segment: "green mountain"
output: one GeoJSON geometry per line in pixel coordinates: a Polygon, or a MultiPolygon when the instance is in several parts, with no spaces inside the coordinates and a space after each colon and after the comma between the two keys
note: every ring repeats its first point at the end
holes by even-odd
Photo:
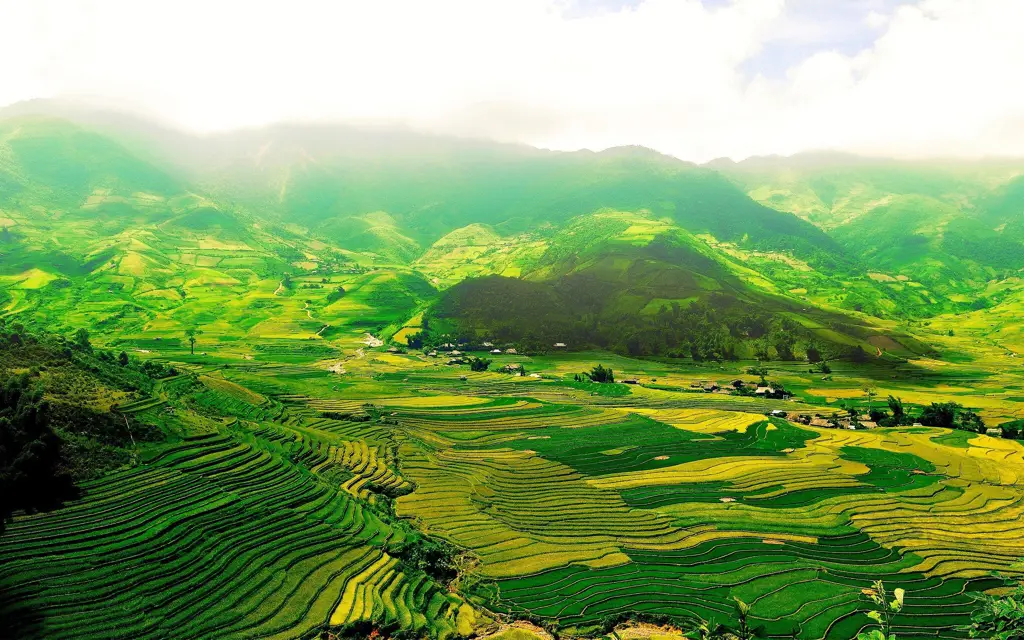
{"type": "Polygon", "coordinates": [[[910,287],[922,288],[933,303],[933,312],[965,309],[990,303],[981,296],[991,283],[1006,279],[1024,268],[1024,180],[1024,161],[994,160],[971,162],[901,161],[832,154],[803,154],[788,158],[754,158],[738,163],[720,160],[709,164],[727,175],[757,201],[781,211],[790,212],[821,227],[851,254],[859,255],[878,280],[900,290],[910,287]]]}
{"type": "Polygon", "coordinates": [[[883,586],[907,600],[891,630],[901,638],[956,637],[970,620],[976,592],[998,593],[1021,573],[1024,542],[1006,523],[1019,522],[1024,455],[1021,445],[1024,283],[1018,264],[1024,184],[1012,164],[921,165],[823,155],[697,167],[638,147],[571,153],[394,131],[306,124],[196,137],[118,114],[39,102],[0,112],[0,638],[399,638],[527,640],[643,635],[661,624],[666,638],[723,620],[731,636],[851,638],[875,629],[864,598],[883,586]]]}
{"type": "MultiPolygon", "coordinates": [[[[209,136],[191,136],[127,117],[45,103],[21,107],[0,122],[0,179],[3,183],[0,294],[4,312],[44,324],[58,322],[123,336],[174,335],[196,326],[219,339],[274,338],[330,339],[342,332],[373,332],[405,339],[425,314],[428,325],[474,336],[607,347],[626,352],[711,357],[795,357],[810,344],[830,345],[838,355],[855,348],[909,354],[929,351],[905,332],[877,320],[922,315],[937,302],[965,308],[982,303],[972,294],[1000,268],[1015,268],[1011,223],[998,231],[964,219],[936,179],[929,181],[910,171],[899,180],[860,160],[813,161],[807,157],[784,161],[789,177],[810,171],[817,215],[794,215],[753,188],[747,196],[737,176],[767,176],[775,164],[763,159],[731,167],[700,167],[639,147],[568,153],[406,132],[325,125],[281,126],[209,136]],[[926,195],[904,194],[842,220],[826,216],[856,180],[879,192],[920,183],[926,195]],[[976,262],[977,242],[989,241],[998,235],[1003,261],[976,262]],[[488,312],[482,300],[495,300],[506,312],[488,312]],[[935,234],[935,211],[949,218],[935,234]],[[672,327],[685,321],[701,328],[684,331],[672,327]],[[900,269],[913,269],[915,280],[901,279],[900,269]],[[544,314],[536,313],[534,300],[546,300],[544,314]],[[692,306],[701,319],[679,316],[692,306]]],[[[977,194],[992,220],[1012,217],[1013,183],[977,194]]],[[[961,184],[981,184],[977,175],[961,184]]]]}
{"type": "Polygon", "coordinates": [[[546,349],[559,342],[577,346],[597,346],[635,355],[667,354],[701,360],[728,358],[796,359],[811,345],[825,345],[837,358],[876,344],[903,355],[928,352],[928,348],[906,334],[883,329],[868,320],[810,306],[795,297],[751,284],[759,275],[735,259],[666,220],[622,212],[604,211],[571,220],[536,259],[527,263],[519,278],[495,276],[467,279],[447,290],[427,316],[437,342],[450,341],[452,336],[473,343],[492,341],[529,345],[533,349],[546,349]]]}

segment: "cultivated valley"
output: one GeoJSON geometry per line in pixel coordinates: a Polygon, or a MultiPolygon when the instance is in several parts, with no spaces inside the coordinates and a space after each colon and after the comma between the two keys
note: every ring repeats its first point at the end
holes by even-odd
{"type": "Polygon", "coordinates": [[[973,637],[980,609],[1008,596],[1024,574],[1024,161],[899,161],[821,153],[692,164],[638,146],[567,153],[394,130],[295,124],[198,137],[119,114],[38,101],[0,111],[0,471],[4,523],[0,539],[0,636],[15,638],[596,638],[853,638],[885,626],[900,639],[973,637]]]}

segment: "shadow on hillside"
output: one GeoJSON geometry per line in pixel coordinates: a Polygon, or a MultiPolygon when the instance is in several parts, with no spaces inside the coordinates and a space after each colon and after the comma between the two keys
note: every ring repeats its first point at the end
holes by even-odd
{"type": "Polygon", "coordinates": [[[23,589],[11,589],[0,587],[0,639],[8,640],[15,640],[25,638],[39,638],[43,636],[43,615],[26,602],[28,593],[23,589]]]}

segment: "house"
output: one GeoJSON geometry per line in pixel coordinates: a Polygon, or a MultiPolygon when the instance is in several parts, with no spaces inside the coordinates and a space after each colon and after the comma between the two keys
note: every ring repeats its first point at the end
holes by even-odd
{"type": "Polygon", "coordinates": [[[915,427],[922,427],[923,425],[923,424],[919,422],[915,422],[910,426],[915,427]]]}
{"type": "Polygon", "coordinates": [[[793,395],[780,386],[773,387],[769,386],[758,386],[755,391],[756,395],[764,398],[783,399],[791,397],[793,395]]]}
{"type": "Polygon", "coordinates": [[[873,421],[867,420],[863,420],[859,422],[860,427],[866,429],[873,429],[878,427],[877,423],[873,421]]]}
{"type": "Polygon", "coordinates": [[[703,387],[705,383],[704,381],[695,381],[690,383],[690,388],[695,389],[703,389],[703,387]]]}
{"type": "Polygon", "coordinates": [[[562,342],[558,342],[553,345],[554,348],[566,348],[567,344],[562,342]]]}
{"type": "Polygon", "coordinates": [[[497,348],[490,350],[491,355],[492,354],[500,354],[502,353],[501,349],[497,348]]]}
{"type": "Polygon", "coordinates": [[[787,413],[784,411],[777,409],[770,411],[770,415],[773,417],[786,417],[787,413]]]}
{"type": "Polygon", "coordinates": [[[438,357],[438,352],[435,350],[431,350],[427,355],[431,357],[438,357]]]}
{"type": "Polygon", "coordinates": [[[998,437],[1002,437],[1003,433],[1002,428],[998,427],[991,427],[986,429],[985,434],[989,436],[998,437]]]}
{"type": "Polygon", "coordinates": [[[628,378],[621,381],[625,384],[627,384],[635,385],[639,384],[639,379],[635,377],[631,377],[633,378],[628,378]]]}
{"type": "Polygon", "coordinates": [[[392,346],[386,349],[386,351],[389,353],[398,353],[398,348],[394,346],[392,346]]]}
{"type": "Polygon", "coordinates": [[[816,416],[810,420],[808,424],[812,426],[823,428],[827,428],[831,426],[830,422],[824,418],[819,416],[816,416]]]}
{"type": "Polygon", "coordinates": [[[454,350],[450,352],[450,355],[455,356],[461,356],[462,354],[462,352],[457,350],[454,350]]]}
{"type": "Polygon", "coordinates": [[[489,342],[483,342],[482,345],[484,347],[489,348],[494,346],[493,343],[489,342]]]}
{"type": "Polygon", "coordinates": [[[510,348],[505,350],[505,354],[516,355],[518,351],[514,348],[510,348]]]}
{"type": "Polygon", "coordinates": [[[715,392],[720,388],[717,382],[710,382],[705,384],[702,387],[705,392],[715,392]]]}

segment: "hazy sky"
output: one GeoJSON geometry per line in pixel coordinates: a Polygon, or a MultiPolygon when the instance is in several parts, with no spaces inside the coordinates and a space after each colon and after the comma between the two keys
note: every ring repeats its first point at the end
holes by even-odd
{"type": "Polygon", "coordinates": [[[641,144],[694,161],[825,148],[896,155],[1024,155],[1024,36],[1024,0],[287,0],[0,0],[0,105],[37,97],[76,96],[149,112],[188,130],[211,131],[288,120],[394,122],[432,131],[488,137],[563,149],[641,144]]]}

